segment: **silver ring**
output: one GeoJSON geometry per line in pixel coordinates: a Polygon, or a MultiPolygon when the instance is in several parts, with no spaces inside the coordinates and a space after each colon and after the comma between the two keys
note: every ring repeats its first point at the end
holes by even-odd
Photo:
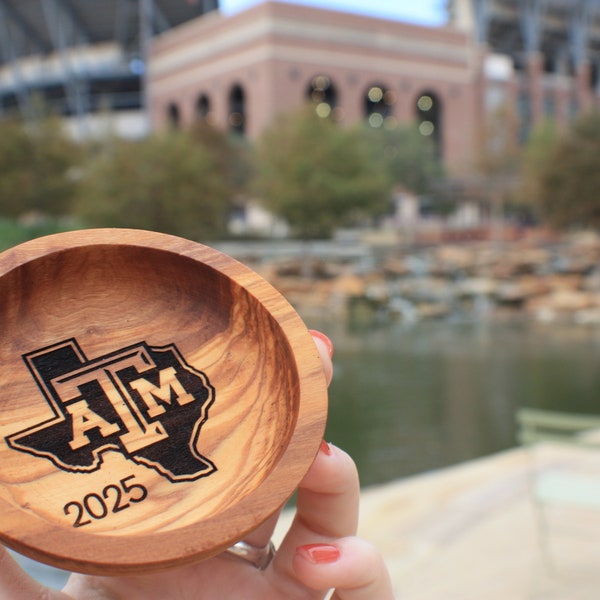
{"type": "Polygon", "coordinates": [[[267,568],[275,554],[275,547],[272,541],[271,541],[263,547],[257,547],[242,541],[240,541],[227,549],[226,552],[238,558],[245,560],[261,571],[267,568]]]}

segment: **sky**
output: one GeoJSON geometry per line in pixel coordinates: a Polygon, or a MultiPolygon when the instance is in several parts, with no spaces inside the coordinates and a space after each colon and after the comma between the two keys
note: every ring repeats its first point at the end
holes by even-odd
{"type": "MultiPolygon", "coordinates": [[[[444,23],[445,17],[443,7],[445,3],[444,0],[278,0],[282,1],[289,1],[294,3],[350,12],[426,25],[440,25],[444,23]]],[[[232,14],[264,1],[265,0],[220,0],[220,9],[225,14],[232,14]]]]}

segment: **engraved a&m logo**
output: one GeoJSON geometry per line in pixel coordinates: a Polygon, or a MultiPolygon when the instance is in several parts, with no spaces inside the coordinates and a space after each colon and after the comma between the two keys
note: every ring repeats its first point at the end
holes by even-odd
{"type": "Polygon", "coordinates": [[[88,360],[74,338],[27,354],[22,357],[54,414],[51,418],[7,437],[6,441],[11,448],[50,460],[60,469],[70,472],[92,472],[101,468],[103,452],[116,451],[134,462],[153,469],[173,482],[194,480],[212,474],[216,469],[215,465],[197,451],[200,429],[208,417],[208,410],[216,395],[206,375],[187,364],[175,346],[154,347],[142,342],[100,357],[88,360]]]}

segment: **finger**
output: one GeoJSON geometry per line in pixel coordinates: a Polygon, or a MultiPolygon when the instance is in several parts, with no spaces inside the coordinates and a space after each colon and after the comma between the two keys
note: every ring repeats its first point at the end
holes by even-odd
{"type": "Polygon", "coordinates": [[[306,527],[310,534],[316,533],[328,537],[342,537],[355,534],[358,526],[358,514],[360,495],[359,477],[355,463],[347,453],[331,444],[323,442],[313,464],[299,486],[297,501],[297,519],[306,527]]]}
{"type": "Polygon", "coordinates": [[[337,540],[330,544],[310,544],[297,548],[293,563],[298,580],[311,589],[325,591],[335,587],[334,600],[393,600],[393,591],[388,571],[381,555],[373,546],[358,538],[352,537],[337,540]]]}
{"type": "Polygon", "coordinates": [[[334,351],[333,343],[331,341],[325,334],[315,330],[310,330],[311,335],[319,352],[322,362],[328,386],[331,381],[333,373],[332,359],[334,351]]]}
{"type": "Polygon", "coordinates": [[[324,442],[313,464],[298,489],[296,516],[273,561],[273,567],[281,575],[294,578],[293,561],[297,547],[317,541],[328,541],[343,537],[355,535],[358,523],[358,512],[360,493],[358,476],[355,464],[345,452],[324,442]]]}
{"type": "Polygon", "coordinates": [[[69,597],[59,592],[48,589],[32,578],[23,571],[16,561],[8,552],[4,547],[0,546],[0,598],[4,599],[19,600],[34,600],[43,598],[46,600],[67,600],[69,597]]]}

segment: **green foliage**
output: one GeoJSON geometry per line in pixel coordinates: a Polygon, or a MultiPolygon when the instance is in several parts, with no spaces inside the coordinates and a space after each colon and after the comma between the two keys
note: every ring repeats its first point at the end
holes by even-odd
{"type": "Polygon", "coordinates": [[[600,227],[600,170],[598,166],[598,156],[600,156],[600,114],[592,113],[575,122],[569,132],[552,142],[548,141],[549,132],[544,135],[529,152],[527,175],[530,197],[539,207],[542,217],[556,227],[582,226],[600,227]]]}
{"type": "Polygon", "coordinates": [[[218,162],[218,155],[202,142],[201,137],[182,132],[173,131],[165,134],[151,136],[142,141],[109,140],[96,157],[85,169],[77,212],[87,225],[103,227],[130,227],[160,231],[195,239],[215,238],[224,232],[232,192],[223,163],[218,162]]]}
{"type": "Polygon", "coordinates": [[[70,230],[77,228],[77,224],[69,219],[57,219],[35,218],[30,220],[18,221],[7,219],[0,219],[0,251],[1,251],[32,239],[43,236],[70,230]]]}
{"type": "Polygon", "coordinates": [[[252,188],[273,212],[288,220],[296,234],[305,238],[329,236],[336,227],[366,223],[388,211],[392,187],[399,184],[421,193],[441,171],[433,146],[413,128],[400,128],[394,131],[343,128],[306,110],[294,115],[282,116],[262,135],[257,151],[243,138],[232,138],[205,123],[196,125],[188,132],[171,131],[134,142],[110,137],[94,144],[76,144],[65,135],[57,120],[41,119],[27,125],[14,121],[0,121],[0,218],[17,219],[25,215],[40,215],[50,223],[54,218],[70,215],[83,225],[93,227],[131,227],[162,231],[195,239],[223,236],[232,204],[252,188]]]}
{"type": "Polygon", "coordinates": [[[58,216],[69,214],[77,185],[72,175],[81,154],[78,148],[66,135],[57,120],[49,119],[41,119],[26,126],[22,122],[15,120],[0,120],[0,215],[6,217],[15,217],[32,212],[58,216]]]}
{"type": "Polygon", "coordinates": [[[359,132],[338,127],[328,119],[319,118],[311,109],[296,114],[280,116],[262,135],[258,145],[258,172],[255,188],[270,210],[287,220],[298,235],[305,238],[325,237],[330,235],[335,227],[356,223],[387,210],[389,205],[390,187],[381,165],[374,161],[359,132]]]}
{"type": "Polygon", "coordinates": [[[516,199],[519,204],[533,208],[543,208],[542,198],[545,193],[541,188],[542,184],[541,175],[560,140],[555,124],[551,120],[546,120],[533,129],[521,157],[520,184],[516,194],[516,199]]]}
{"type": "Polygon", "coordinates": [[[228,183],[233,193],[244,194],[255,171],[253,148],[245,137],[238,135],[224,133],[216,128],[206,121],[200,121],[193,126],[190,132],[193,139],[205,148],[212,154],[216,167],[228,183]]]}
{"type": "Polygon", "coordinates": [[[374,161],[382,165],[391,185],[400,186],[417,194],[421,194],[430,190],[433,182],[441,178],[444,174],[442,165],[438,157],[435,145],[431,138],[426,137],[421,134],[416,124],[412,124],[388,129],[384,127],[375,129],[370,127],[363,127],[364,142],[371,150],[374,161]]]}
{"type": "Polygon", "coordinates": [[[518,141],[518,135],[519,123],[514,114],[514,110],[510,105],[503,103],[486,115],[484,126],[479,130],[478,151],[474,161],[477,171],[489,180],[493,180],[495,187],[505,187],[506,182],[514,179],[519,170],[522,152],[522,148],[518,141]]]}

